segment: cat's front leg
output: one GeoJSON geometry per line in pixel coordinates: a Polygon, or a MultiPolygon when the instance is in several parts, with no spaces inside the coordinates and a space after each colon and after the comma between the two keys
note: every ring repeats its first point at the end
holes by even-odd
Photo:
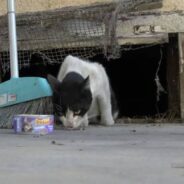
{"type": "Polygon", "coordinates": [[[100,123],[104,125],[110,126],[114,125],[114,120],[112,116],[111,105],[110,99],[109,99],[104,96],[99,96],[98,98],[98,102],[100,111],[100,115],[101,119],[100,123]]]}
{"type": "Polygon", "coordinates": [[[87,113],[83,118],[83,120],[81,124],[82,129],[83,128],[87,127],[89,123],[88,117],[87,113]]]}

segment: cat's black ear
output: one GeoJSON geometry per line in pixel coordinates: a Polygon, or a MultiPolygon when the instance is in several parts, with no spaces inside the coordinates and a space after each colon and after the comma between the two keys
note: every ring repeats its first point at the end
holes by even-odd
{"type": "Polygon", "coordinates": [[[84,80],[82,84],[83,89],[90,89],[90,80],[89,76],[85,79],[84,80]]]}
{"type": "Polygon", "coordinates": [[[47,75],[47,79],[53,91],[58,91],[58,89],[60,85],[60,81],[59,81],[53,76],[49,74],[47,75]]]}

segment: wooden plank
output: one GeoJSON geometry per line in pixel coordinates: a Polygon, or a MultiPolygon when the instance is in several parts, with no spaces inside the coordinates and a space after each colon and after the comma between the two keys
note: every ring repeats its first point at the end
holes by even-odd
{"type": "MultiPolygon", "coordinates": [[[[99,21],[91,20],[84,20],[80,19],[76,20],[73,19],[63,22],[62,17],[58,17],[54,19],[34,20],[30,20],[28,19],[26,23],[25,20],[27,19],[17,22],[18,46],[18,50],[30,50],[41,49],[45,50],[54,48],[87,47],[103,45],[105,37],[105,25],[99,21]]],[[[130,34],[124,35],[122,34],[117,37],[119,45],[134,44],[142,44],[161,43],[165,43],[169,40],[167,34],[163,34],[141,35],[130,34]]],[[[7,51],[9,46],[8,43],[8,31],[5,25],[0,31],[0,38],[1,42],[0,49],[2,51],[7,51]]]]}
{"type": "MultiPolygon", "coordinates": [[[[106,38],[105,32],[107,28],[103,21],[104,15],[99,16],[100,8],[105,8],[106,13],[112,12],[115,7],[111,4],[106,4],[102,5],[95,5],[91,7],[84,9],[89,11],[82,11],[83,9],[84,7],[80,9],[81,11],[75,11],[76,7],[62,9],[54,11],[49,11],[33,13],[23,14],[18,15],[17,19],[18,49],[21,50],[48,49],[59,48],[82,47],[87,47],[103,45],[106,38]],[[70,12],[76,12],[73,14],[70,12]]],[[[145,21],[145,19],[150,23],[151,18],[156,20],[154,21],[164,23],[166,15],[140,15],[140,13],[135,13],[128,16],[125,21],[124,15],[120,15],[117,24],[116,33],[118,42],[120,45],[133,44],[144,44],[161,43],[165,43],[168,41],[167,34],[157,34],[158,30],[162,32],[162,28],[157,30],[158,26],[157,23],[155,28],[151,24],[153,32],[146,34],[135,34],[134,29],[137,25],[141,26],[142,22],[137,20],[141,19],[145,21]],[[161,21],[156,21],[158,19],[161,21]]],[[[0,18],[0,43],[1,41],[0,48],[1,51],[8,51],[8,38],[7,21],[7,17],[5,16],[0,18]]],[[[176,22],[180,22],[180,29],[184,24],[181,24],[184,16],[181,16],[176,22]]],[[[163,33],[173,32],[168,29],[164,29],[163,33]]],[[[151,2],[151,0],[145,0],[145,2],[151,2]]],[[[176,29],[177,24],[175,27],[175,31],[181,31],[176,29]]],[[[175,16],[174,12],[171,16],[175,16]]],[[[130,3],[130,0],[126,1],[130,3]]],[[[140,4],[141,6],[146,4],[140,4]]]]}
{"type": "Polygon", "coordinates": [[[0,84],[2,81],[2,65],[1,56],[1,52],[0,54],[0,84]]]}
{"type": "Polygon", "coordinates": [[[179,33],[178,36],[178,44],[179,52],[180,68],[180,101],[181,117],[183,121],[184,119],[184,33],[179,33]]]}
{"type": "Polygon", "coordinates": [[[122,35],[125,37],[136,35],[146,34],[149,35],[157,33],[171,33],[184,32],[184,11],[179,11],[181,12],[174,12],[154,13],[135,13],[127,15],[120,15],[118,19],[116,33],[117,37],[121,37],[122,35]],[[148,30],[144,32],[140,32],[140,34],[135,30],[140,27],[149,27],[149,30],[148,30]]]}
{"type": "Polygon", "coordinates": [[[121,45],[133,45],[150,44],[159,44],[168,43],[169,40],[168,35],[167,33],[161,33],[163,34],[159,34],[145,35],[147,34],[140,35],[136,35],[124,36],[120,36],[116,39],[118,39],[118,44],[121,45]]]}
{"type": "MultiPolygon", "coordinates": [[[[98,22],[82,20],[71,20],[63,22],[62,21],[60,25],[54,22],[52,24],[49,20],[46,24],[40,22],[36,23],[32,26],[28,26],[27,24],[22,24],[17,26],[18,49],[21,50],[47,49],[58,48],[81,47],[93,45],[98,45],[102,44],[103,35],[105,35],[105,28],[104,24],[99,24],[98,22]]],[[[0,47],[1,51],[8,50],[8,31],[4,27],[0,32],[0,37],[1,43],[0,47]]]]}
{"type": "Polygon", "coordinates": [[[180,104],[180,84],[179,59],[178,40],[177,34],[172,34],[169,39],[169,43],[167,47],[167,77],[168,101],[168,111],[177,117],[181,117],[180,104]]]}
{"type": "MultiPolygon", "coordinates": [[[[84,47],[98,46],[101,45],[102,47],[106,44],[107,40],[104,42],[105,39],[107,39],[106,34],[108,23],[108,16],[112,17],[111,13],[117,8],[117,4],[114,2],[109,3],[95,4],[91,6],[73,7],[67,7],[55,10],[49,11],[38,12],[21,14],[17,14],[17,27],[18,49],[21,50],[50,49],[57,48],[84,47]]],[[[1,41],[0,48],[1,51],[8,51],[8,40],[7,17],[2,15],[0,18],[0,43],[1,41]]],[[[137,8],[133,10],[140,10],[143,5],[147,6],[151,3],[156,3],[157,5],[163,0],[144,0],[134,1],[133,5],[137,6],[132,6],[132,0],[126,0],[122,2],[121,8],[130,12],[131,8],[137,8]]],[[[149,43],[151,42],[149,38],[149,43]]]]}
{"type": "Polygon", "coordinates": [[[160,8],[163,6],[163,0],[150,0],[152,1],[148,1],[147,4],[145,0],[145,3],[142,3],[136,7],[137,12],[138,11],[151,10],[155,9],[160,8]]]}
{"type": "MultiPolygon", "coordinates": [[[[106,12],[111,12],[115,7],[111,5],[102,5],[100,6],[99,6],[87,7],[84,12],[83,9],[76,9],[75,7],[62,9],[53,11],[22,14],[17,15],[17,27],[18,49],[21,50],[48,49],[57,48],[82,47],[92,46],[103,45],[105,34],[105,25],[103,21],[105,14],[105,12],[99,15],[101,6],[106,12]]],[[[0,43],[1,41],[0,48],[1,51],[8,51],[8,40],[7,17],[5,16],[2,17],[0,17],[0,43]]]]}

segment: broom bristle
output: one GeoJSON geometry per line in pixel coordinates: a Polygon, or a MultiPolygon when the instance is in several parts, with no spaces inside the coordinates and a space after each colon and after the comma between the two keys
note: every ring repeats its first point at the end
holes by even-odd
{"type": "Polygon", "coordinates": [[[0,108],[0,128],[12,128],[12,120],[14,116],[14,115],[23,114],[53,114],[53,110],[52,99],[51,97],[45,97],[43,98],[42,98],[34,100],[27,102],[22,103],[10,106],[4,107],[5,108],[0,108]]]}

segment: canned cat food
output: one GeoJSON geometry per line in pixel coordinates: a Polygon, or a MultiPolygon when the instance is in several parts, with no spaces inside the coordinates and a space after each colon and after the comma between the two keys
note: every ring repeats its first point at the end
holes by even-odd
{"type": "Polygon", "coordinates": [[[21,133],[22,131],[22,124],[21,117],[17,117],[19,116],[15,117],[14,118],[13,123],[14,121],[13,126],[15,129],[16,127],[15,131],[16,129],[16,133],[21,133]]]}
{"type": "Polygon", "coordinates": [[[15,115],[12,122],[13,128],[15,132],[15,133],[28,132],[35,134],[39,134],[44,135],[53,132],[54,126],[54,116],[52,115],[31,115],[21,114],[19,115],[15,115]]]}

